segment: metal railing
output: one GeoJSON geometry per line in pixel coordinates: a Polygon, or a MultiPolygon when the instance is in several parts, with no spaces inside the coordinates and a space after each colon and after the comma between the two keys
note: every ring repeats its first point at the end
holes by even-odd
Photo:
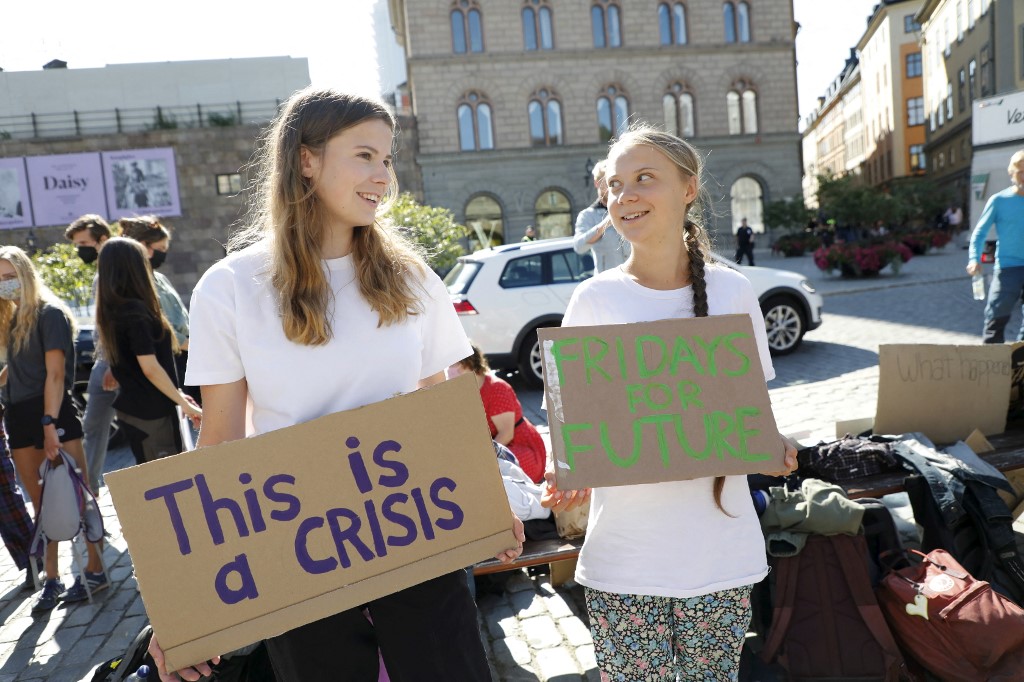
{"type": "Polygon", "coordinates": [[[265,100],[265,101],[163,106],[127,109],[118,108],[100,111],[76,111],[56,113],[30,113],[18,116],[0,117],[0,140],[58,137],[73,137],[153,130],[217,127],[267,123],[277,115],[281,100],[265,100]]]}

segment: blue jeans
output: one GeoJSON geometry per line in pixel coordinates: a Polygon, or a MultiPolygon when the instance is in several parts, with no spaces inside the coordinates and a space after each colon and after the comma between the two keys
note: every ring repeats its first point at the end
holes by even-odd
{"type": "Polygon", "coordinates": [[[109,366],[105,360],[97,360],[91,371],[87,389],[88,399],[83,419],[84,443],[90,487],[93,492],[98,495],[106,456],[111,425],[114,415],[113,404],[118,391],[105,391],[102,385],[103,377],[109,366]]]}
{"type": "MultiPolygon", "coordinates": [[[[1020,302],[1024,293],[1024,266],[997,268],[994,272],[986,306],[983,336],[983,343],[1004,343],[1004,331],[1014,307],[1020,302]]],[[[1018,340],[1024,340],[1024,324],[1017,336],[1018,340]]]]}

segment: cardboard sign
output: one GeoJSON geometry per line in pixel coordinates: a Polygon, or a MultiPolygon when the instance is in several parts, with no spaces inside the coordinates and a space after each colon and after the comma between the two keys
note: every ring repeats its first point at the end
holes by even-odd
{"type": "Polygon", "coordinates": [[[113,473],[106,478],[131,554],[146,610],[173,671],[481,561],[515,545],[510,513],[474,377],[467,375],[424,390],[251,438],[202,449],[113,473]]]}
{"type": "Polygon", "coordinates": [[[964,439],[976,428],[986,435],[1002,433],[1005,429],[1011,382],[1011,346],[1002,344],[969,346],[921,345],[881,345],[879,352],[879,380],[877,410],[874,426],[875,433],[896,434],[919,430],[935,443],[942,444],[964,439]]]}
{"type": "Polygon", "coordinates": [[[630,324],[540,329],[547,406],[557,485],[563,489],[671,481],[721,475],[783,470],[784,449],[775,422],[749,315],[738,314],[630,324]]]}

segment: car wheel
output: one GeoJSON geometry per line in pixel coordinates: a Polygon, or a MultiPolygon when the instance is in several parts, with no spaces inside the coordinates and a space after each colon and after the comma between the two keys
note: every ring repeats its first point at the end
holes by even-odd
{"type": "Polygon", "coordinates": [[[529,332],[524,339],[520,350],[518,366],[521,378],[526,385],[532,388],[540,388],[543,384],[542,358],[536,329],[529,332]]]}
{"type": "Polygon", "coordinates": [[[794,351],[800,344],[806,329],[806,323],[801,306],[792,298],[788,296],[773,296],[760,305],[764,316],[769,348],[773,355],[785,355],[794,351]]]}

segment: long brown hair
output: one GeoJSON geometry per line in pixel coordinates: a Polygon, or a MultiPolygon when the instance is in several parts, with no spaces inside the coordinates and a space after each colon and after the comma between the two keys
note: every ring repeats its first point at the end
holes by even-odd
{"type": "Polygon", "coordinates": [[[96,325],[102,345],[111,365],[116,365],[123,361],[116,344],[116,329],[115,320],[118,312],[129,301],[141,301],[150,317],[159,321],[165,335],[170,335],[172,350],[178,353],[178,344],[169,324],[160,307],[147,256],[142,244],[134,239],[119,237],[108,240],[99,254],[97,273],[96,325]]]}
{"type": "Polygon", "coordinates": [[[153,244],[170,238],[170,230],[162,224],[157,216],[150,215],[148,216],[128,217],[119,219],[118,224],[121,229],[121,236],[133,239],[149,247],[153,244]]]}
{"type": "MultiPolygon", "coordinates": [[[[698,190],[697,197],[687,208],[686,214],[682,218],[681,237],[684,241],[689,263],[689,275],[693,298],[694,317],[706,317],[708,313],[707,287],[705,269],[711,253],[710,239],[703,221],[702,205],[707,203],[707,193],[703,183],[703,160],[695,148],[684,140],[674,135],[643,125],[638,125],[625,132],[612,146],[608,155],[617,150],[639,145],[651,146],[664,154],[679,170],[684,179],[696,178],[698,190]]],[[[725,513],[731,516],[722,506],[722,498],[726,477],[716,476],[713,485],[713,493],[716,506],[725,513]]]]}
{"type": "Polygon", "coordinates": [[[21,249],[15,246],[0,246],[0,260],[6,261],[12,265],[20,283],[21,295],[17,302],[0,298],[0,350],[8,359],[25,348],[36,327],[40,310],[45,303],[61,310],[68,321],[74,339],[76,330],[75,319],[66,305],[43,282],[27,254],[21,249]]]}
{"type": "MultiPolygon", "coordinates": [[[[261,240],[269,241],[271,254],[270,272],[272,285],[278,293],[284,332],[289,340],[306,345],[323,345],[333,336],[332,323],[327,314],[332,295],[320,256],[326,222],[323,209],[315,194],[316,185],[301,173],[301,151],[304,147],[319,156],[333,136],[364,121],[381,120],[394,131],[397,123],[382,102],[331,90],[308,88],[295,93],[284,105],[277,118],[264,135],[252,165],[256,173],[246,226],[228,242],[231,251],[261,240]]],[[[373,224],[355,228],[353,243],[353,257],[360,292],[377,314],[380,326],[400,322],[421,310],[415,286],[416,276],[426,272],[426,266],[417,249],[382,217],[397,195],[397,179],[391,170],[391,182],[373,224]]]]}

